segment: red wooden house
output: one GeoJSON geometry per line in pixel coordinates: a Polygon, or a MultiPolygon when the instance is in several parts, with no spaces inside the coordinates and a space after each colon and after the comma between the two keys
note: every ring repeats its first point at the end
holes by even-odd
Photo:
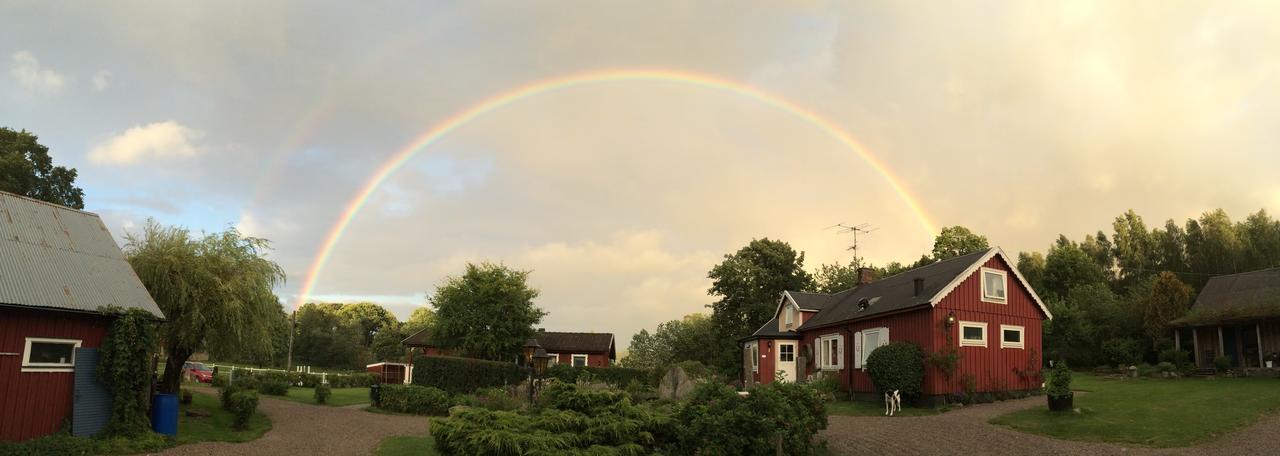
{"type": "Polygon", "coordinates": [[[869,270],[861,270],[858,286],[831,295],[788,291],[783,293],[773,318],[753,334],[743,339],[744,359],[743,374],[748,383],[767,383],[781,377],[787,381],[835,375],[843,389],[856,395],[877,393],[864,364],[872,351],[891,342],[909,341],[919,345],[926,355],[955,349],[960,356],[956,371],[950,377],[934,367],[926,366],[923,390],[925,398],[936,399],[966,390],[966,382],[977,392],[1028,390],[1040,387],[1042,321],[1052,317],[1047,308],[1001,249],[992,248],[909,270],[882,280],[874,280],[869,270]]]}
{"type": "MultiPolygon", "coordinates": [[[[550,362],[570,364],[575,366],[610,367],[616,359],[615,339],[612,333],[557,332],[550,332],[539,329],[533,337],[547,353],[552,356],[550,362]]],[[[461,355],[455,350],[442,348],[432,342],[429,328],[418,331],[402,341],[403,345],[410,348],[412,354],[420,354],[430,356],[456,356],[461,355]]]]}
{"type": "Polygon", "coordinates": [[[7,193],[0,192],[0,441],[19,441],[54,433],[67,424],[74,435],[91,435],[99,430],[109,415],[110,399],[97,383],[95,372],[96,348],[104,341],[112,319],[100,311],[101,307],[140,308],[162,319],[162,313],[136,275],[112,237],[97,215],[7,193]]]}

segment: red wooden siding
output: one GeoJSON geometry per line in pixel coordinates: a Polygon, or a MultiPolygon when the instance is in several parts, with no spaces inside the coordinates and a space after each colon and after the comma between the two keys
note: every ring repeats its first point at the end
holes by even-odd
{"type": "Polygon", "coordinates": [[[775,379],[776,357],[776,341],[772,339],[758,339],[760,360],[758,366],[758,370],[751,379],[754,383],[765,384],[771,383],[775,379]]]}
{"type": "MultiPolygon", "coordinates": [[[[844,369],[839,371],[840,385],[850,385],[850,374],[852,374],[852,389],[856,392],[874,392],[875,388],[864,369],[853,369],[854,361],[854,347],[851,337],[853,333],[868,329],[883,327],[889,328],[889,342],[912,341],[922,346],[922,350],[926,353],[931,351],[929,334],[933,329],[930,317],[929,307],[925,306],[919,309],[839,326],[806,331],[802,342],[815,357],[821,352],[814,342],[818,337],[835,333],[841,334],[845,350],[844,369]]],[[[805,367],[804,375],[815,373],[816,363],[805,367]]]]}
{"type": "Polygon", "coordinates": [[[959,347],[961,355],[960,364],[953,378],[947,382],[941,374],[931,369],[926,377],[925,394],[943,394],[963,391],[963,377],[971,374],[976,382],[976,392],[1029,389],[1039,387],[1041,380],[1035,377],[1020,376],[1014,370],[1038,371],[1042,364],[1042,323],[1044,316],[1027,289],[1020,284],[1009,266],[997,256],[990,259],[982,266],[1008,272],[1007,304],[1000,304],[981,301],[981,275],[978,271],[968,277],[945,298],[933,311],[934,326],[939,329],[934,331],[933,345],[935,350],[949,344],[959,346],[959,321],[987,322],[987,347],[959,347]],[[1000,325],[1024,326],[1024,349],[1000,348],[1000,325]],[[947,332],[941,331],[941,324],[950,312],[955,312],[957,323],[947,332]]]}
{"type": "MultiPolygon", "coordinates": [[[[598,353],[592,354],[588,353],[588,366],[595,367],[609,367],[610,365],[609,359],[607,354],[602,354],[598,353]]],[[[559,355],[558,363],[563,364],[572,364],[572,353],[562,353],[550,352],[549,355],[559,355]]],[[[575,353],[581,355],[585,353],[575,353]]]]}
{"type": "Polygon", "coordinates": [[[57,311],[43,311],[0,307],[0,353],[18,353],[18,356],[0,355],[0,441],[21,441],[57,432],[71,415],[74,373],[68,372],[21,372],[22,356],[26,337],[81,339],[83,348],[99,347],[108,329],[109,321],[106,317],[57,311]]]}

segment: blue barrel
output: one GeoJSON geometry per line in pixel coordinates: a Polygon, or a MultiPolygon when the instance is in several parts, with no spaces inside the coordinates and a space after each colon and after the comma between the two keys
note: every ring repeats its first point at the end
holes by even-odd
{"type": "Polygon", "coordinates": [[[155,394],[153,397],[151,418],[154,431],[161,434],[172,436],[176,436],[178,429],[178,397],[174,394],[155,394]]]}

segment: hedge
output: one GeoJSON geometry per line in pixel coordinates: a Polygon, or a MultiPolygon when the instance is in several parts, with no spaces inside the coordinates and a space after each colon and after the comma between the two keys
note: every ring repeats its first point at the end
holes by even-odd
{"type": "Polygon", "coordinates": [[[527,378],[528,373],[526,369],[513,363],[509,363],[465,358],[434,356],[416,356],[414,362],[412,384],[435,387],[453,394],[468,394],[478,389],[517,384],[527,378]]]}
{"type": "Polygon", "coordinates": [[[557,364],[548,366],[546,377],[555,378],[567,383],[575,383],[580,379],[587,378],[594,381],[602,382],[614,387],[623,388],[635,381],[650,386],[656,386],[657,378],[652,371],[638,369],[618,367],[595,367],[589,366],[577,367],[567,364],[557,364]]]}
{"type": "Polygon", "coordinates": [[[379,382],[378,376],[371,373],[345,374],[333,374],[324,376],[299,372],[265,371],[253,371],[242,369],[235,369],[235,383],[247,388],[258,389],[261,383],[265,381],[277,381],[284,382],[291,386],[298,386],[313,388],[321,383],[322,378],[328,381],[331,388],[368,387],[379,382]],[[248,383],[242,384],[246,379],[248,383]]]}
{"type": "Polygon", "coordinates": [[[439,388],[411,385],[385,385],[381,387],[380,400],[380,408],[396,412],[423,415],[446,415],[451,404],[449,394],[439,388]]]}

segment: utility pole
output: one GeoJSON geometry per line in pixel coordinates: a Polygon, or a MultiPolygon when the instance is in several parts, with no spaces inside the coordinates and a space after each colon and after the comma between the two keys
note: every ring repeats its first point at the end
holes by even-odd
{"type": "Polygon", "coordinates": [[[287,373],[292,371],[292,358],[293,340],[295,331],[296,317],[296,310],[290,313],[290,326],[288,344],[288,349],[286,369],[287,373]]]}
{"type": "Polygon", "coordinates": [[[866,235],[879,229],[868,223],[863,223],[855,225],[848,225],[844,223],[839,223],[827,228],[839,228],[839,233],[851,233],[853,237],[853,244],[846,249],[853,252],[853,262],[855,267],[862,267],[862,258],[858,256],[858,247],[859,249],[858,238],[859,234],[866,235]]]}

